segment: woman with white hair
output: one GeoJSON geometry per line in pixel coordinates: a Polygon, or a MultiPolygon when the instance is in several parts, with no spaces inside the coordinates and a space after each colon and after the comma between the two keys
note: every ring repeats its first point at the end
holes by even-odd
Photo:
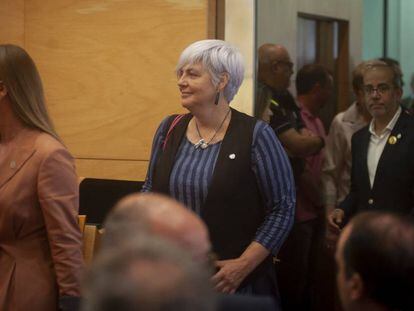
{"type": "Polygon", "coordinates": [[[290,165],[286,155],[270,127],[266,124],[229,107],[243,80],[244,70],[242,58],[238,50],[231,45],[221,40],[202,40],[189,45],[181,54],[176,70],[182,106],[189,110],[189,114],[168,116],[160,125],[155,135],[149,168],[143,190],[164,193],[173,197],[197,213],[207,223],[214,252],[218,257],[216,263],[217,271],[212,279],[216,288],[219,292],[271,295],[277,296],[277,292],[271,254],[276,255],[287,235],[293,222],[295,199],[294,185],[290,165]]]}
{"type": "Polygon", "coordinates": [[[32,58],[21,48],[14,45],[0,45],[0,311],[22,310],[41,311],[76,310],[80,294],[80,276],[83,265],[81,235],[77,221],[78,207],[78,183],[73,159],[62,143],[54,128],[46,110],[44,94],[40,77],[32,58]]]}

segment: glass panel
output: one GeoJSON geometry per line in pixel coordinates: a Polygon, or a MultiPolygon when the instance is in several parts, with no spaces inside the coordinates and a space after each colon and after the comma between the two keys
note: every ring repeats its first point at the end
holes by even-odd
{"type": "Polygon", "coordinates": [[[316,62],[316,41],[317,43],[316,34],[316,28],[317,24],[315,20],[308,19],[299,17],[298,20],[298,25],[297,48],[297,62],[296,69],[300,69],[303,65],[316,62]]]}

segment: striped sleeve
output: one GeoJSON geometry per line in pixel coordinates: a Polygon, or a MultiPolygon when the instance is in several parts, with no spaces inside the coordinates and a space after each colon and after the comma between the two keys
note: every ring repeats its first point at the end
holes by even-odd
{"type": "Polygon", "coordinates": [[[252,157],[252,168],[256,176],[257,180],[267,212],[265,219],[257,231],[254,240],[262,245],[271,252],[276,255],[287,236],[294,222],[294,213],[296,200],[296,196],[293,176],[289,160],[284,150],[271,127],[262,121],[258,121],[255,127],[253,136],[252,157]]]}
{"type": "Polygon", "coordinates": [[[164,140],[164,136],[167,129],[166,129],[169,117],[166,117],[161,123],[158,128],[153,139],[152,150],[146,177],[144,185],[142,187],[141,192],[151,192],[152,188],[152,180],[155,163],[163,141],[164,140]]]}

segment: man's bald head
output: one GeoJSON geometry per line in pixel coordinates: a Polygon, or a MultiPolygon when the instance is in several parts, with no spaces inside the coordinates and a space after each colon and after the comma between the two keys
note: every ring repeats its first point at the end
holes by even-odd
{"type": "Polygon", "coordinates": [[[287,50],[284,46],[278,44],[274,44],[266,43],[259,47],[259,63],[269,63],[272,61],[289,57],[289,54],[287,50]]]}
{"type": "Polygon", "coordinates": [[[264,83],[277,90],[284,90],[288,88],[290,84],[290,78],[293,73],[293,65],[289,54],[287,50],[284,46],[277,44],[273,44],[267,43],[260,46],[258,52],[259,64],[259,68],[258,77],[260,82],[264,83]]]}
{"type": "Polygon", "coordinates": [[[128,239],[128,236],[134,236],[141,233],[153,234],[171,241],[190,252],[195,258],[204,259],[210,248],[210,245],[207,228],[199,217],[180,203],[168,197],[157,194],[143,194],[133,194],[126,197],[117,204],[108,216],[105,222],[105,236],[103,244],[114,245],[121,243],[128,239]]]}

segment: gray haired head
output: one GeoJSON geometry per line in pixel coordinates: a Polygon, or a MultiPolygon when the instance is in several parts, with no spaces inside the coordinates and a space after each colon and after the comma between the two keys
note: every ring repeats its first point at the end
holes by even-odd
{"type": "Polygon", "coordinates": [[[196,262],[179,248],[167,241],[149,235],[141,234],[130,239],[129,243],[111,249],[107,248],[96,257],[89,272],[84,280],[82,311],[135,311],[139,310],[146,311],[180,310],[185,311],[197,310],[202,311],[215,311],[216,295],[211,284],[209,271],[202,265],[196,262]]]}
{"type": "Polygon", "coordinates": [[[186,48],[181,54],[176,69],[177,74],[185,65],[200,63],[208,70],[212,78],[212,83],[216,86],[219,84],[221,75],[225,73],[229,74],[229,80],[223,92],[225,99],[229,102],[233,99],[239,88],[244,78],[244,67],[242,55],[235,47],[227,42],[220,40],[202,40],[193,43],[186,48]]]}

